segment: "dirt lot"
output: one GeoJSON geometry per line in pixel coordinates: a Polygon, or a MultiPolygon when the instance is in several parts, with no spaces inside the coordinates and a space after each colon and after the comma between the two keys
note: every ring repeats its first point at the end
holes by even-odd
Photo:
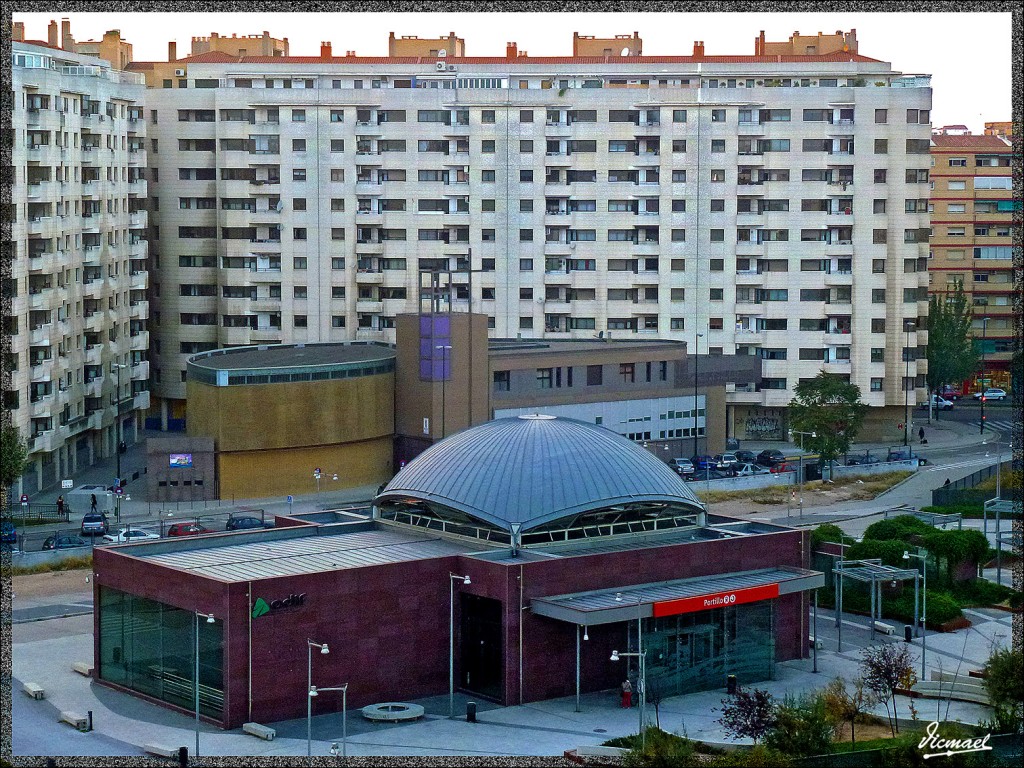
{"type": "Polygon", "coordinates": [[[87,591],[91,588],[85,582],[85,577],[90,575],[91,571],[87,569],[49,572],[12,577],[12,588],[15,594],[21,597],[51,597],[87,591]]]}

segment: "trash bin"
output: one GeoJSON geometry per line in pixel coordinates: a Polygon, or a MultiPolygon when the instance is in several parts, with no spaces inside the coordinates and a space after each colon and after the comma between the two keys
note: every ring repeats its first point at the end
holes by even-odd
{"type": "Polygon", "coordinates": [[[730,695],[735,695],[737,691],[737,677],[733,674],[727,675],[727,693],[730,695]]]}
{"type": "Polygon", "coordinates": [[[188,747],[182,746],[178,750],[178,758],[179,768],[188,768],[188,758],[189,752],[188,747]]]}
{"type": "Polygon", "coordinates": [[[476,702],[469,701],[471,702],[467,702],[466,711],[466,721],[470,723],[476,723],[476,714],[477,706],[476,702]]]}
{"type": "Polygon", "coordinates": [[[906,643],[910,643],[912,638],[912,629],[911,625],[904,625],[904,640],[906,643]]]}

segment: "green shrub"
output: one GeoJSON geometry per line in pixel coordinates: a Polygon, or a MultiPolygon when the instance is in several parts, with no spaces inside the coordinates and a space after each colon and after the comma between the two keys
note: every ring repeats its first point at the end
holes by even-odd
{"type": "Polygon", "coordinates": [[[656,727],[650,727],[645,730],[643,739],[638,735],[611,740],[605,744],[611,746],[630,747],[630,752],[624,757],[624,765],[628,768],[687,768],[700,765],[698,760],[694,743],[686,738],[668,733],[656,727]]]}
{"type": "Polygon", "coordinates": [[[843,532],[839,526],[830,523],[826,523],[816,527],[811,534],[811,541],[813,546],[817,546],[825,542],[840,543],[843,532]]]}
{"type": "Polygon", "coordinates": [[[989,548],[988,541],[984,534],[980,531],[974,530],[935,530],[923,537],[922,544],[930,554],[945,561],[946,571],[946,578],[950,584],[953,580],[953,568],[964,562],[982,562],[989,548]]]}
{"type": "Polygon", "coordinates": [[[956,504],[954,505],[938,506],[928,505],[920,508],[922,512],[927,512],[937,514],[979,514],[983,513],[983,504],[956,504]]]}
{"type": "Polygon", "coordinates": [[[826,711],[824,697],[820,694],[797,697],[787,695],[781,704],[776,706],[775,715],[775,724],[766,736],[764,742],[765,746],[793,757],[802,757],[832,753],[833,728],[826,711]]]}
{"type": "Polygon", "coordinates": [[[711,761],[702,763],[703,766],[709,766],[713,768],[790,768],[795,765],[794,760],[790,756],[762,745],[757,745],[748,750],[739,749],[716,757],[711,761]]]}
{"type": "Polygon", "coordinates": [[[883,564],[900,568],[904,568],[906,564],[902,557],[906,549],[905,541],[877,540],[866,540],[852,545],[846,552],[845,560],[881,559],[883,564]]]}
{"type": "Polygon", "coordinates": [[[1000,603],[1010,597],[1014,592],[1012,588],[983,579],[973,579],[971,580],[957,583],[952,586],[952,594],[961,606],[992,605],[1000,603]]]}
{"type": "Polygon", "coordinates": [[[911,515],[901,515],[896,517],[878,521],[869,526],[862,535],[865,540],[901,540],[904,544],[913,534],[921,535],[931,533],[934,529],[931,525],[911,515]]]}

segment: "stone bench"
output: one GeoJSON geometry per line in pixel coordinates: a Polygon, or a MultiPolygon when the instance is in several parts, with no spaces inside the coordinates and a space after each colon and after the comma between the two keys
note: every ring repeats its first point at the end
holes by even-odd
{"type": "Polygon", "coordinates": [[[179,748],[175,747],[170,747],[165,745],[154,743],[148,743],[143,746],[144,752],[161,757],[173,759],[178,759],[179,748]]]}
{"type": "Polygon", "coordinates": [[[79,730],[84,732],[88,730],[88,717],[73,711],[62,711],[60,714],[60,721],[70,724],[79,730]]]}
{"type": "Polygon", "coordinates": [[[87,662],[74,662],[72,665],[72,670],[86,677],[92,677],[94,666],[87,662]]]}
{"type": "Polygon", "coordinates": [[[966,701],[986,705],[991,705],[987,691],[983,685],[967,682],[945,683],[941,681],[922,681],[915,684],[911,690],[912,695],[924,698],[949,698],[961,701],[966,701]]]}
{"type": "Polygon", "coordinates": [[[242,728],[244,732],[265,740],[270,741],[274,739],[276,735],[276,731],[272,728],[253,722],[243,723],[242,728]]]}
{"type": "Polygon", "coordinates": [[[894,635],[896,631],[895,627],[891,625],[876,621],[873,623],[873,627],[874,631],[888,635],[894,635]]]}
{"type": "Polygon", "coordinates": [[[387,722],[394,722],[414,720],[423,716],[425,711],[422,705],[392,702],[387,702],[361,708],[362,717],[372,721],[387,722]]]}
{"type": "Polygon", "coordinates": [[[22,686],[25,693],[34,699],[40,700],[45,698],[45,690],[40,686],[32,682],[27,682],[22,686]]]}

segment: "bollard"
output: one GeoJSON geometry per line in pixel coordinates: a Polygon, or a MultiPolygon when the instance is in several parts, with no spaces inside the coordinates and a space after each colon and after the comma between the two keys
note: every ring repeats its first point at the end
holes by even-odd
{"type": "Polygon", "coordinates": [[[180,768],[188,768],[188,762],[189,752],[188,747],[184,746],[180,746],[178,750],[178,760],[180,768]]]}
{"type": "Polygon", "coordinates": [[[93,711],[89,709],[87,713],[88,719],[88,731],[91,732],[93,731],[93,711]]]}
{"type": "Polygon", "coordinates": [[[466,713],[466,721],[470,723],[476,723],[476,715],[477,703],[470,701],[472,702],[467,702],[466,713]]]}
{"type": "Polygon", "coordinates": [[[911,625],[904,625],[904,639],[905,643],[910,643],[912,638],[912,629],[911,625]]]}
{"type": "Polygon", "coordinates": [[[736,675],[732,674],[727,676],[727,695],[735,695],[737,692],[737,680],[736,675]]]}

